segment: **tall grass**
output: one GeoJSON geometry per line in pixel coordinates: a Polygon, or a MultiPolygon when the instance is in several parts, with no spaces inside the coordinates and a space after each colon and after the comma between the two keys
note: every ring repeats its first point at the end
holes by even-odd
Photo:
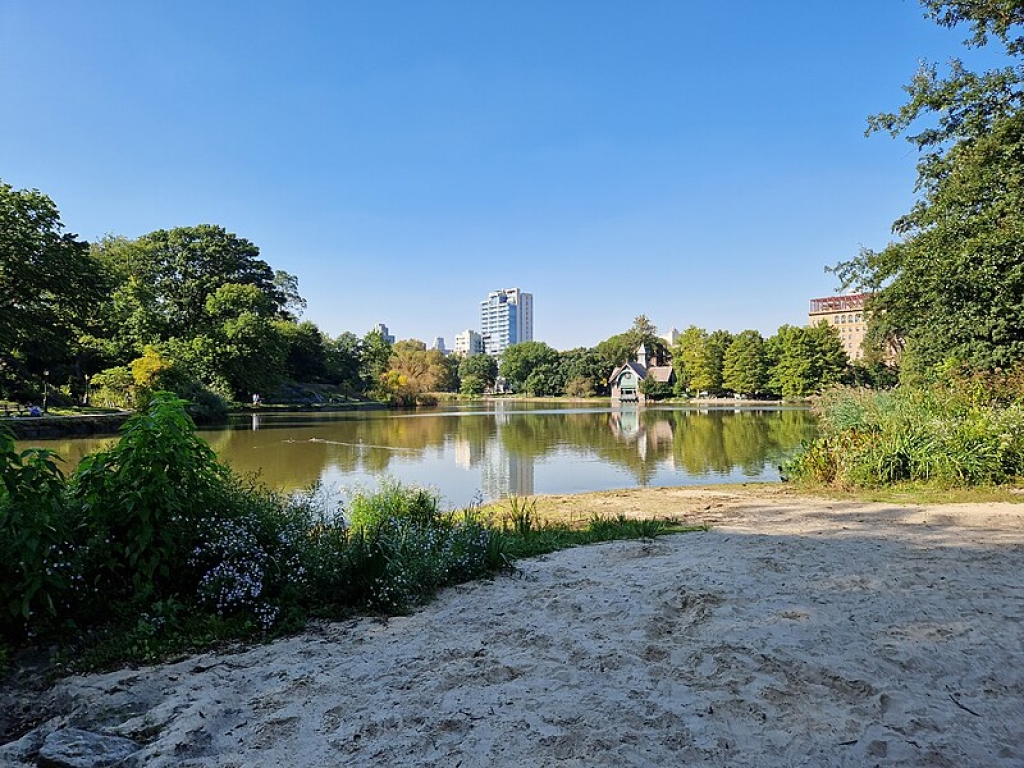
{"type": "Polygon", "coordinates": [[[386,482],[375,491],[357,494],[340,510],[314,490],[300,497],[284,497],[234,475],[198,437],[180,399],[162,394],[126,424],[116,447],[86,459],[70,477],[63,476],[55,456],[45,451],[14,452],[11,436],[0,431],[0,660],[8,648],[39,641],[63,643],[80,665],[93,666],[128,661],[146,661],[232,639],[264,636],[299,628],[311,617],[337,618],[354,612],[401,613],[431,598],[440,588],[513,568],[516,559],[589,542],[660,535],[669,530],[658,522],[595,518],[583,529],[538,521],[533,500],[512,499],[508,516],[497,523],[476,509],[444,510],[435,491],[386,482]]]}
{"type": "Polygon", "coordinates": [[[844,388],[831,391],[819,400],[820,435],[783,468],[784,476],[799,482],[845,488],[869,488],[912,482],[948,488],[1006,484],[1017,481],[1024,472],[1024,389],[1015,395],[1012,386],[990,375],[952,378],[940,384],[880,392],[844,388]]]}

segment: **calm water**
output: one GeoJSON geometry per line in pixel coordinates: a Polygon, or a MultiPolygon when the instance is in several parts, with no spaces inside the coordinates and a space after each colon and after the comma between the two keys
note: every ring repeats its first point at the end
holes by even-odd
{"type": "MultiPolygon", "coordinates": [[[[485,501],[509,495],[566,493],[640,486],[665,486],[779,479],[777,466],[815,431],[813,415],[804,410],[783,408],[735,409],[579,407],[497,402],[414,411],[317,414],[297,413],[236,417],[227,427],[199,433],[225,461],[242,473],[258,472],[268,485],[286,491],[303,489],[317,482],[340,492],[352,487],[374,487],[383,475],[409,484],[434,486],[452,505],[464,505],[480,495],[485,501]]],[[[72,467],[84,455],[110,445],[110,437],[24,442],[18,447],[41,446],[56,450],[72,467]]]]}

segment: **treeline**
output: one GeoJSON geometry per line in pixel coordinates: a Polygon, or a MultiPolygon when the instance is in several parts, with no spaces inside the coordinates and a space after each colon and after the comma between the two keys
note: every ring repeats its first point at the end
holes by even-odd
{"type": "Polygon", "coordinates": [[[223,413],[229,400],[246,400],[254,393],[275,393],[279,398],[328,396],[359,397],[379,391],[393,350],[380,334],[327,336],[312,322],[299,320],[304,305],[295,276],[273,268],[261,258],[257,245],[216,225],[205,225],[159,230],[134,239],[110,236],[90,244],[65,231],[52,199],[36,190],[18,190],[0,181],[0,399],[39,403],[48,392],[51,403],[84,403],[128,407],[144,404],[152,392],[168,389],[193,402],[193,416],[213,418],[223,413]]]}
{"type": "Polygon", "coordinates": [[[641,343],[652,360],[675,367],[675,387],[648,382],[648,395],[653,398],[701,393],[802,397],[838,381],[874,381],[887,375],[885,366],[851,366],[832,327],[784,327],[768,340],[755,331],[733,334],[690,327],[670,349],[645,317],[637,317],[633,327],[594,346],[559,352],[543,342],[525,342],[509,348],[499,363],[489,356],[453,357],[413,339],[392,343],[376,330],[359,336],[348,331],[333,339],[300,315],[305,306],[295,276],[269,266],[253,243],[218,226],[209,224],[155,231],[134,239],[112,235],[90,244],[64,231],[56,205],[45,194],[0,184],[0,399],[37,403],[48,393],[52,403],[134,407],[143,405],[154,391],[172,391],[190,400],[195,419],[214,419],[224,414],[230,401],[246,401],[256,392],[269,401],[373,398],[401,406],[430,400],[434,393],[480,394],[497,389],[533,395],[586,397],[608,395],[608,377],[615,367],[635,358],[641,343]]]}
{"type": "Polygon", "coordinates": [[[670,347],[644,315],[640,315],[627,332],[611,337],[594,347],[558,352],[542,342],[524,342],[507,349],[497,373],[512,391],[535,395],[591,396],[608,394],[608,376],[618,366],[636,359],[641,344],[645,348],[648,364],[673,367],[674,383],[659,382],[650,377],[642,384],[646,395],[653,399],[706,395],[718,396],[736,394],[751,397],[805,398],[830,385],[840,383],[885,386],[896,380],[894,370],[878,358],[850,362],[835,327],[824,324],[813,327],[781,326],[776,334],[766,339],[757,330],[746,330],[736,335],[724,330],[711,331],[690,325],[670,347]]]}
{"type": "Polygon", "coordinates": [[[396,342],[387,357],[375,395],[394,403],[407,404],[428,399],[433,392],[459,392],[471,395],[497,390],[536,396],[592,397],[609,395],[608,378],[615,368],[636,358],[642,344],[649,364],[670,365],[675,374],[673,383],[656,382],[650,377],[644,383],[645,394],[652,399],[701,395],[804,398],[835,384],[887,386],[895,382],[896,372],[879,357],[869,355],[862,361],[850,361],[835,327],[824,324],[813,327],[783,326],[767,340],[756,330],[747,330],[735,335],[723,330],[709,332],[694,325],[685,330],[674,345],[669,346],[646,316],[640,315],[631,328],[594,346],[560,351],[541,341],[527,341],[509,347],[498,361],[484,354],[466,358],[448,357],[416,340],[396,342]]]}

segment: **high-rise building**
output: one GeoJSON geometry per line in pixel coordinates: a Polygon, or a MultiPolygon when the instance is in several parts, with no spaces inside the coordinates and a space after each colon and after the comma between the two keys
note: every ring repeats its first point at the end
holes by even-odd
{"type": "Polygon", "coordinates": [[[382,323],[379,323],[373,327],[373,331],[381,334],[385,341],[391,344],[395,344],[395,337],[389,333],[388,326],[382,323]]]}
{"type": "Polygon", "coordinates": [[[487,299],[481,302],[481,333],[485,352],[493,356],[500,356],[506,348],[517,343],[533,340],[533,296],[517,288],[494,291],[489,293],[487,299]]]}
{"type": "Polygon", "coordinates": [[[483,353],[483,341],[480,334],[472,330],[467,330],[460,333],[456,334],[454,344],[454,353],[465,357],[483,353]]]}

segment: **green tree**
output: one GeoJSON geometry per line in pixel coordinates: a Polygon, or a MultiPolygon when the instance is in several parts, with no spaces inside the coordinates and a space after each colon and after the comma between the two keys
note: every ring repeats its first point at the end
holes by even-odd
{"type": "Polygon", "coordinates": [[[275,289],[283,300],[280,308],[281,314],[289,319],[294,320],[301,316],[307,305],[307,301],[299,294],[298,277],[282,270],[275,270],[272,282],[275,289]]]}
{"type": "Polygon", "coordinates": [[[478,395],[489,389],[493,388],[498,372],[498,364],[494,357],[484,354],[468,355],[460,361],[458,374],[461,381],[461,386],[460,390],[463,394],[478,395]]]}
{"type": "Polygon", "coordinates": [[[528,341],[512,345],[503,353],[499,369],[500,375],[505,378],[514,392],[528,392],[534,394],[551,394],[562,391],[564,387],[564,380],[559,387],[559,353],[544,342],[528,341]],[[537,376],[531,379],[536,370],[537,376]]]}
{"type": "Polygon", "coordinates": [[[595,351],[601,358],[605,379],[609,376],[616,367],[635,359],[637,348],[634,337],[626,332],[611,337],[597,344],[595,351]]]}
{"type": "Polygon", "coordinates": [[[287,304],[296,302],[296,297],[287,293],[292,285],[287,276],[275,282],[275,273],[267,263],[259,258],[259,249],[252,242],[226,231],[222,226],[204,225],[154,231],[138,239],[136,250],[119,252],[115,257],[129,257],[130,261],[121,265],[122,269],[151,285],[168,334],[184,337],[195,335],[202,331],[209,316],[206,310],[207,299],[222,286],[230,284],[251,286],[264,296],[271,314],[282,312],[287,304]]]}
{"type": "Polygon", "coordinates": [[[968,45],[983,46],[993,38],[1001,45],[1008,65],[976,74],[955,59],[942,75],[934,64],[923,64],[906,88],[910,99],[898,112],[878,114],[869,120],[869,132],[885,131],[896,137],[904,133],[919,152],[917,190],[920,196],[910,211],[893,225],[898,239],[879,252],[868,250],[834,268],[844,285],[877,292],[869,306],[872,312],[868,341],[877,348],[890,343],[906,344],[904,366],[907,371],[927,373],[948,361],[986,368],[1007,366],[1024,356],[1024,71],[1021,26],[1024,22],[1024,4],[1018,0],[925,0],[926,14],[945,27],[967,24],[973,29],[968,45]]]}
{"type": "Polygon", "coordinates": [[[595,348],[595,352],[603,360],[604,380],[608,377],[615,368],[627,362],[636,360],[638,350],[641,344],[645,347],[649,364],[655,361],[667,364],[671,357],[671,352],[664,340],[657,336],[657,329],[645,315],[638,315],[630,329],[625,332],[611,337],[599,343],[595,348]]]}
{"type": "Polygon", "coordinates": [[[288,320],[277,320],[272,323],[284,347],[284,374],[292,380],[302,382],[314,382],[324,380],[328,377],[328,358],[326,341],[321,331],[314,323],[307,321],[299,323],[288,320]]]}
{"type": "Polygon", "coordinates": [[[709,334],[704,329],[691,326],[682,333],[677,341],[673,362],[680,388],[695,391],[719,392],[723,389],[723,366],[725,353],[733,338],[728,331],[717,330],[709,334]]]}
{"type": "Polygon", "coordinates": [[[848,361],[836,328],[823,322],[816,326],[807,328],[783,325],[765,346],[770,363],[769,385],[772,390],[788,398],[800,398],[810,396],[825,386],[839,382],[846,372],[848,361]]]}
{"type": "Polygon", "coordinates": [[[733,339],[732,334],[724,330],[718,330],[711,332],[707,337],[703,349],[703,354],[698,367],[693,373],[691,383],[694,389],[712,392],[721,392],[723,388],[723,371],[725,354],[733,339]]]}
{"type": "Polygon", "coordinates": [[[326,375],[328,380],[345,388],[352,394],[360,393],[364,390],[360,372],[362,356],[362,341],[353,332],[344,332],[334,339],[325,341],[326,367],[326,375]]]}
{"type": "Polygon", "coordinates": [[[734,338],[724,355],[722,373],[722,387],[737,393],[754,394],[765,390],[768,382],[768,367],[763,338],[757,330],[745,330],[734,338]]]}
{"type": "Polygon", "coordinates": [[[645,315],[641,314],[634,319],[633,325],[626,334],[632,346],[632,355],[630,359],[635,360],[637,351],[641,345],[645,347],[649,364],[656,362],[667,364],[671,356],[668,346],[663,339],[657,335],[657,329],[645,315]]]}
{"type": "Polygon", "coordinates": [[[0,180],[0,391],[9,396],[35,387],[42,371],[59,364],[66,366],[81,377],[81,336],[95,331],[96,310],[110,289],[108,278],[97,262],[90,257],[89,246],[71,233],[64,232],[58,209],[50,198],[36,190],[17,190],[0,180]]]}
{"type": "Polygon", "coordinates": [[[702,369],[704,356],[704,350],[707,340],[707,331],[692,324],[682,332],[676,342],[673,352],[673,366],[676,374],[677,386],[680,391],[687,391],[696,388],[692,380],[695,374],[699,374],[702,369]]]}
{"type": "Polygon", "coordinates": [[[606,360],[596,349],[580,347],[560,353],[560,365],[563,377],[566,382],[566,394],[578,397],[582,397],[608,393],[608,377],[614,368],[608,367],[606,360]]]}
{"type": "Polygon", "coordinates": [[[359,347],[360,357],[360,364],[359,369],[364,391],[369,392],[375,391],[378,387],[382,376],[388,369],[392,345],[381,331],[374,329],[365,334],[359,347]]]}
{"type": "Polygon", "coordinates": [[[461,380],[459,376],[460,358],[452,354],[445,354],[435,349],[433,351],[438,360],[438,363],[441,371],[436,385],[438,392],[456,392],[460,391],[461,380]]]}

